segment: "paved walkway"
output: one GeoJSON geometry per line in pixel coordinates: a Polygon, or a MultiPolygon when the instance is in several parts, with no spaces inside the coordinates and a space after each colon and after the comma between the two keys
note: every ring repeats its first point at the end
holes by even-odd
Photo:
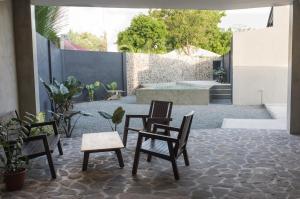
{"type": "Polygon", "coordinates": [[[224,118],[222,125],[222,128],[226,128],[251,129],[257,129],[282,130],[286,130],[287,128],[287,105],[285,104],[266,104],[265,106],[271,117],[270,119],[240,119],[224,118]]]}
{"type": "MultiPolygon", "coordinates": [[[[173,107],[172,118],[173,116],[173,121],[171,125],[179,127],[183,116],[192,110],[196,111],[195,112],[194,120],[192,128],[197,129],[203,129],[220,128],[222,124],[224,118],[251,119],[271,119],[271,117],[267,110],[262,106],[244,106],[226,105],[212,104],[204,106],[195,105],[197,106],[176,105],[173,107]]],[[[82,133],[90,132],[109,131],[110,127],[106,120],[100,117],[97,111],[102,110],[112,113],[118,106],[122,106],[126,111],[127,114],[148,114],[149,110],[149,105],[135,104],[135,99],[132,97],[126,97],[121,100],[113,101],[101,101],[91,102],[76,104],[75,108],[78,110],[82,110],[93,114],[96,117],[82,117],[79,121],[77,127],[74,131],[74,136],[81,136],[82,133]]],[[[141,126],[141,120],[132,120],[130,125],[137,127],[141,126]]],[[[119,127],[119,131],[123,132],[124,119],[123,122],[119,127]]]]}
{"type": "Polygon", "coordinates": [[[146,163],[146,156],[142,155],[137,177],[132,177],[131,174],[136,136],[132,134],[129,137],[129,148],[123,150],[125,165],[124,169],[119,169],[115,153],[103,153],[93,154],[90,158],[88,172],[81,172],[82,160],[83,155],[80,151],[81,138],[63,139],[65,155],[59,156],[57,152],[53,156],[58,175],[57,180],[50,180],[50,174],[46,162],[46,158],[37,159],[31,162],[24,189],[18,192],[8,193],[3,191],[3,184],[0,185],[0,198],[70,198],[74,199],[79,198],[130,199],[134,198],[153,199],[163,199],[167,198],[178,199],[193,198],[197,199],[206,198],[234,198],[238,199],[245,198],[269,199],[282,198],[300,198],[300,137],[290,135],[283,131],[226,129],[212,129],[208,130],[193,130],[188,144],[188,149],[191,165],[188,167],[184,166],[183,157],[178,161],[181,178],[178,182],[174,180],[170,163],[153,157],[152,163],[146,163]]]}

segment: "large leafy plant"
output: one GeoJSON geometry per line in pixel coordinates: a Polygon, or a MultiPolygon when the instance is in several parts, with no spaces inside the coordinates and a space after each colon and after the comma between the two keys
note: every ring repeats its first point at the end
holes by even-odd
{"type": "Polygon", "coordinates": [[[85,88],[87,89],[89,98],[89,101],[94,101],[95,91],[99,89],[101,85],[102,84],[98,81],[95,81],[94,83],[86,85],[85,88]]]}
{"type": "Polygon", "coordinates": [[[113,131],[117,131],[117,127],[122,121],[125,114],[125,110],[121,107],[118,107],[114,112],[112,115],[104,111],[98,111],[99,115],[108,120],[110,126],[112,130],[113,131]],[[112,125],[113,123],[114,125],[114,126],[112,125]]]}
{"type": "Polygon", "coordinates": [[[93,116],[92,114],[81,111],[67,111],[63,113],[57,113],[50,111],[60,130],[60,131],[65,133],[66,137],[71,137],[74,129],[79,120],[82,116],[93,116]],[[75,118],[75,119],[72,123],[72,119],[75,118]],[[77,116],[76,118],[74,117],[77,116]]]}
{"type": "Polygon", "coordinates": [[[22,169],[24,169],[24,165],[26,161],[26,159],[22,154],[23,137],[24,138],[26,138],[28,133],[29,133],[28,129],[20,125],[19,120],[14,118],[6,122],[0,122],[0,146],[2,146],[4,153],[0,153],[0,158],[2,170],[3,168],[6,173],[9,173],[16,172],[22,169]],[[13,142],[12,140],[13,137],[13,142]]]}
{"type": "Polygon", "coordinates": [[[106,85],[107,90],[114,91],[118,90],[118,87],[117,82],[114,81],[106,85]]]}
{"type": "Polygon", "coordinates": [[[64,112],[70,110],[73,106],[73,105],[72,101],[74,97],[76,97],[80,96],[82,91],[83,87],[80,81],[78,81],[75,77],[71,76],[70,75],[65,82],[61,83],[55,80],[54,81],[53,83],[47,83],[41,79],[41,81],[46,89],[51,102],[52,108],[55,112],[63,113],[64,112]]]}

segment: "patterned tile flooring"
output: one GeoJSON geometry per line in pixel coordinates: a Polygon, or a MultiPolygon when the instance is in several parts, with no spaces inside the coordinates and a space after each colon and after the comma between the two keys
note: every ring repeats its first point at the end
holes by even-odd
{"type": "Polygon", "coordinates": [[[9,193],[4,191],[4,185],[0,183],[0,198],[82,198],[133,199],[137,198],[152,199],[172,198],[176,199],[193,198],[197,199],[206,198],[253,198],[257,199],[270,198],[300,198],[300,137],[290,135],[283,131],[228,129],[211,129],[207,130],[192,130],[188,145],[188,150],[191,163],[189,167],[184,166],[183,157],[178,159],[179,170],[181,178],[178,182],[174,180],[170,162],[154,158],[151,163],[146,162],[146,155],[141,155],[140,164],[137,176],[132,177],[131,172],[136,141],[136,134],[130,134],[128,148],[122,151],[126,167],[120,169],[114,152],[91,154],[88,169],[85,173],[81,171],[83,155],[80,151],[81,138],[79,137],[63,140],[64,146],[64,155],[59,157],[57,150],[53,156],[58,176],[56,180],[51,180],[46,158],[41,158],[31,161],[23,190],[9,193]]]}

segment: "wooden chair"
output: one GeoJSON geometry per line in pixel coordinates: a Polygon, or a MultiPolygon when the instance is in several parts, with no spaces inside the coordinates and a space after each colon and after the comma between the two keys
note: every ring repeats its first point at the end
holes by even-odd
{"type": "MultiPolygon", "coordinates": [[[[29,131],[29,133],[26,138],[23,139],[24,142],[22,146],[22,154],[27,157],[28,160],[36,158],[42,156],[46,155],[47,157],[48,162],[52,178],[56,179],[56,174],[52,158],[52,154],[55,148],[58,147],[59,153],[60,155],[64,155],[63,154],[62,146],[60,140],[60,135],[57,128],[56,123],[55,121],[49,121],[51,122],[36,123],[26,127],[29,131]],[[55,134],[47,136],[48,135],[44,134],[34,136],[30,135],[30,133],[31,129],[41,127],[43,126],[52,126],[54,133],[55,134]]],[[[8,117],[12,118],[19,118],[19,116],[17,112],[16,111],[14,116],[11,112],[0,118],[0,121],[4,121],[1,119],[5,118],[6,121],[8,117]]],[[[13,144],[13,134],[11,138],[13,144]]]]}
{"type": "Polygon", "coordinates": [[[124,125],[123,141],[125,148],[127,144],[128,131],[130,130],[133,131],[138,132],[142,130],[144,131],[151,132],[154,123],[159,124],[169,125],[170,121],[172,121],[171,116],[173,103],[172,102],[164,101],[152,101],[150,107],[149,114],[147,115],[126,115],[125,126],[124,125]],[[143,128],[141,129],[131,128],[129,127],[130,123],[130,119],[142,119],[143,124],[143,128]]]}
{"type": "Polygon", "coordinates": [[[189,167],[189,162],[188,155],[186,147],[188,139],[193,118],[194,112],[192,112],[184,116],[182,123],[180,128],[169,127],[169,126],[157,124],[154,125],[153,133],[145,132],[139,132],[134,161],[132,172],[133,175],[136,175],[138,167],[139,162],[140,152],[141,152],[167,160],[171,162],[174,174],[175,179],[178,180],[179,176],[176,160],[183,154],[185,165],[189,167]],[[173,131],[178,132],[177,138],[171,137],[170,134],[166,135],[162,135],[155,133],[159,129],[163,129],[169,133],[173,131]],[[146,138],[145,142],[142,138],[146,138]]]}

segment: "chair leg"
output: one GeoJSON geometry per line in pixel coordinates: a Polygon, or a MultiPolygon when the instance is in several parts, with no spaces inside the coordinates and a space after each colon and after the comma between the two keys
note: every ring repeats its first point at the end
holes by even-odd
{"type": "Polygon", "coordinates": [[[152,158],[152,156],[153,155],[149,154],[148,153],[147,162],[151,162],[152,158]]]}
{"type": "Polygon", "coordinates": [[[187,166],[189,166],[190,165],[187,151],[185,148],[183,151],[183,155],[186,167],[187,166]]]}
{"type": "Polygon", "coordinates": [[[122,169],[124,167],[124,163],[122,155],[120,148],[119,150],[114,151],[116,152],[119,163],[119,165],[122,169]]]}
{"type": "Polygon", "coordinates": [[[173,170],[174,176],[176,180],[179,180],[179,175],[177,165],[175,156],[174,151],[173,144],[170,142],[168,142],[168,147],[170,155],[170,162],[171,160],[173,170]]]}
{"type": "Polygon", "coordinates": [[[124,129],[123,136],[123,143],[126,148],[127,143],[128,131],[130,119],[129,117],[126,117],[124,129]]]}
{"type": "Polygon", "coordinates": [[[49,167],[51,174],[52,178],[55,179],[56,177],[56,173],[53,162],[51,153],[50,152],[46,152],[47,159],[48,161],[49,167]]]}
{"type": "Polygon", "coordinates": [[[57,145],[59,152],[60,155],[63,155],[62,144],[61,146],[61,141],[59,140],[57,145]]]}
{"type": "Polygon", "coordinates": [[[132,172],[132,175],[136,175],[137,173],[138,166],[139,162],[140,154],[140,150],[142,142],[142,136],[139,135],[138,138],[136,149],[134,160],[132,172]]]}
{"type": "Polygon", "coordinates": [[[177,166],[176,159],[175,158],[171,160],[173,170],[174,176],[176,180],[179,180],[179,175],[177,166]]]}

